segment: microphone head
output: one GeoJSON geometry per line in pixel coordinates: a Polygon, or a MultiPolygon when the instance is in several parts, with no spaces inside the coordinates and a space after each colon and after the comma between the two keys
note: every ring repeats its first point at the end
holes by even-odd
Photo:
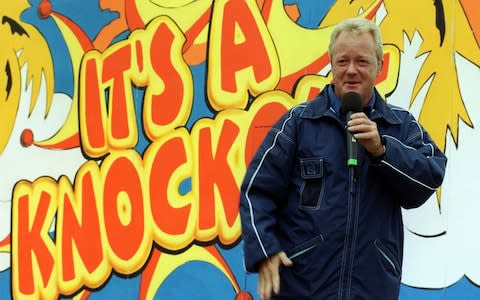
{"type": "Polygon", "coordinates": [[[349,92],[345,94],[344,94],[341,100],[341,114],[345,114],[350,111],[351,112],[361,112],[362,110],[362,104],[361,97],[358,93],[354,92],[349,92]]]}

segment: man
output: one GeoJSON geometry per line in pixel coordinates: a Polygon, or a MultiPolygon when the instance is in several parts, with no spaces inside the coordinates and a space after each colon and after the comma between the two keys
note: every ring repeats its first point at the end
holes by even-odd
{"type": "Polygon", "coordinates": [[[414,208],[423,204],[442,183],[447,160],[422,127],[408,111],[387,104],[374,87],[375,80],[381,69],[383,61],[382,43],[379,28],[369,21],[362,19],[349,19],[339,24],[332,34],[329,49],[333,79],[314,100],[294,107],[280,119],[268,134],[251,162],[241,187],[240,211],[242,223],[246,267],[248,271],[259,273],[258,292],[262,299],[398,299],[401,275],[403,244],[403,228],[401,208],[414,208]],[[351,91],[360,95],[364,112],[352,113],[350,121],[340,112],[343,96],[351,91]],[[346,130],[350,131],[358,144],[358,166],[347,166],[346,130]]]}

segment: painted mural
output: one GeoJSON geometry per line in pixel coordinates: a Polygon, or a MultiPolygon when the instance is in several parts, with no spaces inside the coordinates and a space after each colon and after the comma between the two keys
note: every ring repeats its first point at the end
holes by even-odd
{"type": "Polygon", "coordinates": [[[480,201],[475,189],[480,181],[480,161],[476,155],[480,148],[480,100],[478,90],[480,79],[480,11],[475,0],[398,1],[394,0],[133,0],[0,0],[0,299],[256,299],[256,274],[246,274],[243,268],[241,230],[238,208],[238,189],[249,161],[268,129],[282,113],[294,105],[311,99],[331,78],[327,51],[329,36],[335,24],[346,17],[358,16],[375,21],[384,33],[385,65],[376,83],[388,102],[410,109],[449,157],[444,185],[421,208],[403,212],[405,224],[405,250],[400,299],[480,299],[480,201]]]}

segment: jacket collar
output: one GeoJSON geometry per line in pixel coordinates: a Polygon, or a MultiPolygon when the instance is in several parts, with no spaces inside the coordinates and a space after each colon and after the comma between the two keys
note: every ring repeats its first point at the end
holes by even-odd
{"type": "MultiPolygon", "coordinates": [[[[307,103],[306,106],[301,115],[302,118],[314,119],[328,116],[339,120],[339,115],[331,105],[330,105],[328,97],[328,90],[329,84],[323,89],[317,97],[307,103]]],[[[374,91],[376,99],[374,106],[370,113],[370,119],[375,120],[379,119],[383,119],[387,122],[391,124],[401,124],[402,122],[391,108],[392,106],[386,103],[384,99],[381,97],[376,88],[375,87],[374,91]]]]}

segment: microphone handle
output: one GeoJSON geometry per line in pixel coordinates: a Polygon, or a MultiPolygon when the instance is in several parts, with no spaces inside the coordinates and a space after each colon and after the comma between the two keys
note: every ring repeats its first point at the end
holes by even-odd
{"type": "MultiPolygon", "coordinates": [[[[347,165],[350,167],[356,167],[358,164],[358,160],[357,156],[358,148],[357,142],[352,133],[347,129],[346,137],[347,147],[347,165]]],[[[353,112],[349,111],[348,111],[346,115],[347,122],[349,121],[353,112]]]]}

